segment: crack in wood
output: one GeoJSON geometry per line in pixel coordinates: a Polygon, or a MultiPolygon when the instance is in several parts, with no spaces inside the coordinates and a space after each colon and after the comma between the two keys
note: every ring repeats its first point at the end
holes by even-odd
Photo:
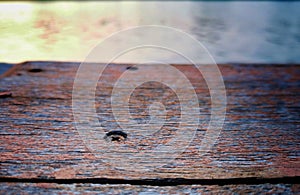
{"type": "Polygon", "coordinates": [[[24,178],[0,177],[0,183],[6,182],[19,183],[47,183],[68,184],[81,183],[104,184],[121,184],[138,185],[161,186],[166,186],[189,185],[247,185],[252,185],[267,184],[265,183],[272,184],[299,184],[300,176],[296,176],[294,177],[289,177],[267,178],[250,177],[246,178],[235,178],[213,179],[195,179],[173,178],[146,179],[134,179],[130,180],[122,179],[98,178],[69,179],[35,178],[24,178]]]}

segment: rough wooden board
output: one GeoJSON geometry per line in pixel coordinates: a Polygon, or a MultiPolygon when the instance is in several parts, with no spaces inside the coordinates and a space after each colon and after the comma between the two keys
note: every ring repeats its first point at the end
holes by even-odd
{"type": "MultiPolygon", "coordinates": [[[[146,172],[120,170],[97,158],[87,149],[74,126],[71,102],[74,76],[78,67],[79,63],[37,62],[27,62],[17,66],[0,80],[0,91],[12,91],[12,97],[0,99],[1,108],[0,113],[0,142],[1,160],[0,177],[27,178],[117,178],[121,179],[162,178],[187,178],[196,179],[255,177],[271,177],[300,176],[299,152],[300,124],[300,66],[296,65],[219,65],[226,86],[228,103],[226,121],[221,135],[212,151],[202,157],[197,153],[197,148],[204,134],[210,115],[210,101],[209,92],[201,75],[193,66],[185,65],[174,66],[184,72],[194,85],[202,108],[201,118],[202,122],[194,140],[185,152],[167,166],[152,171],[146,172]]],[[[109,98],[114,82],[126,69],[129,65],[111,65],[106,70],[98,85],[98,91],[96,92],[97,110],[103,126],[106,131],[118,129],[111,112],[109,105],[109,98]]],[[[174,100],[171,114],[178,114],[176,98],[167,88],[159,85],[147,85],[138,92],[152,100],[160,96],[162,91],[174,100]]],[[[132,114],[138,119],[147,115],[141,113],[132,114]]],[[[128,144],[135,145],[144,144],[129,140],[128,144]]],[[[134,99],[132,103],[141,103],[141,99],[134,99]]],[[[172,127],[172,122],[167,128],[172,127]]]]}
{"type": "Polygon", "coordinates": [[[0,193],[5,195],[8,191],[11,194],[71,194],[140,194],[250,194],[295,194],[299,192],[300,188],[299,184],[271,184],[249,185],[226,185],[222,186],[214,185],[191,185],[169,186],[151,186],[141,185],[137,186],[133,185],[110,185],[82,183],[72,184],[39,183],[2,183],[0,186],[0,193]]]}

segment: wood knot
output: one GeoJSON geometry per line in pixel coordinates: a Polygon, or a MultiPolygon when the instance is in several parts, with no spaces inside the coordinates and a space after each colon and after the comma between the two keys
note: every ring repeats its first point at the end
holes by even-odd
{"type": "Polygon", "coordinates": [[[133,71],[139,69],[137,67],[133,66],[129,66],[125,69],[133,71]]]}
{"type": "Polygon", "coordinates": [[[106,134],[104,138],[107,141],[116,142],[120,142],[125,141],[127,137],[127,133],[124,133],[126,132],[115,130],[117,131],[111,131],[107,133],[106,134]]]}
{"type": "Polygon", "coordinates": [[[42,69],[38,68],[31,68],[33,69],[29,69],[28,72],[36,73],[44,71],[42,69]]]}

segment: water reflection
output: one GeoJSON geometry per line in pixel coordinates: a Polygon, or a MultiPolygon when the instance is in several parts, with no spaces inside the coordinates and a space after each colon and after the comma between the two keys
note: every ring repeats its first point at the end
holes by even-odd
{"type": "MultiPolygon", "coordinates": [[[[28,60],[49,60],[82,61],[94,46],[106,37],[115,32],[132,26],[150,24],[166,25],[181,29],[191,34],[203,43],[209,50],[217,62],[235,62],[300,63],[300,11],[300,2],[128,2],[51,2],[41,3],[33,2],[11,3],[0,3],[0,43],[2,47],[0,51],[0,62],[18,62],[28,60]]],[[[122,61],[134,62],[135,56],[128,58],[122,58],[122,61]]],[[[180,59],[174,58],[169,61],[179,63],[180,59]]]]}
{"type": "Polygon", "coordinates": [[[300,43],[299,39],[300,31],[300,15],[298,11],[300,4],[293,2],[225,2],[220,2],[212,4],[200,2],[193,9],[194,26],[192,29],[192,33],[211,50],[217,60],[223,62],[233,61],[238,62],[263,62],[268,63],[272,62],[279,63],[287,63],[300,62],[300,43]]]}

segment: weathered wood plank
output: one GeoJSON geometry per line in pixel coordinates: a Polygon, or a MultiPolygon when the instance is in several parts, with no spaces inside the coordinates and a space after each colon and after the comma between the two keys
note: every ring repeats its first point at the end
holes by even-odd
{"type": "Polygon", "coordinates": [[[270,184],[248,185],[225,185],[221,186],[217,185],[191,185],[169,186],[126,185],[127,184],[109,185],[84,183],[70,184],[41,183],[40,183],[3,183],[0,187],[0,193],[5,195],[8,191],[12,194],[17,194],[21,193],[32,194],[76,194],[81,193],[88,194],[208,194],[268,194],[295,194],[299,192],[300,188],[299,184],[270,184]]]}
{"type": "MultiPolygon", "coordinates": [[[[122,179],[157,178],[187,178],[196,179],[252,177],[266,177],[264,178],[291,176],[300,176],[299,150],[300,126],[300,66],[296,65],[218,65],[223,75],[227,94],[227,113],[224,128],[214,148],[204,156],[200,156],[197,151],[197,147],[201,142],[209,121],[210,113],[210,100],[209,91],[203,77],[193,66],[185,65],[174,65],[190,79],[195,88],[201,109],[199,130],[187,149],[175,160],[166,166],[144,173],[119,169],[94,156],[85,145],[75,128],[73,118],[71,101],[74,77],[78,67],[79,63],[37,62],[27,62],[17,66],[0,80],[0,90],[12,92],[12,97],[0,98],[0,144],[0,173],[0,177],[27,178],[116,178],[122,179]]],[[[167,124],[164,130],[168,133],[170,129],[176,127],[176,118],[180,113],[178,100],[172,91],[161,85],[153,83],[144,85],[135,91],[136,95],[131,102],[133,106],[133,117],[142,122],[149,120],[149,116],[145,110],[148,104],[162,96],[166,97],[164,102],[170,110],[167,116],[167,124]]],[[[97,86],[96,97],[96,109],[102,126],[106,132],[120,129],[113,117],[109,102],[114,83],[126,69],[129,65],[110,65],[105,71],[97,86]]],[[[147,144],[133,135],[126,142],[125,147],[137,146],[141,149],[147,144]]],[[[150,145],[170,138],[163,133],[158,136],[161,140],[151,137],[150,145]]]]}

